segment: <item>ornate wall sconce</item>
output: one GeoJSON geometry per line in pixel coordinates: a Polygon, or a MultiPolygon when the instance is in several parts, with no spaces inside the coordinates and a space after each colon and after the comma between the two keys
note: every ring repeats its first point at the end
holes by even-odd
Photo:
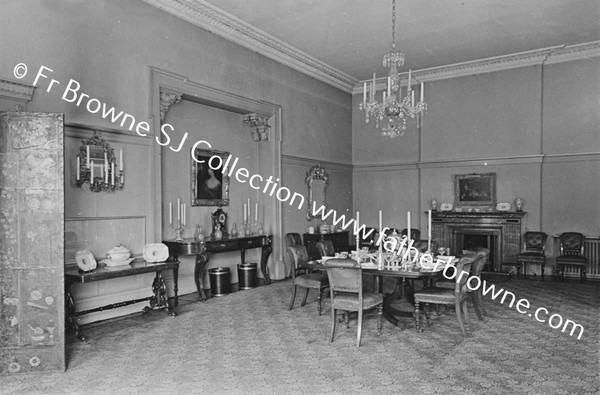
{"type": "Polygon", "coordinates": [[[122,189],[124,185],[124,176],[123,155],[122,148],[119,153],[118,169],[116,158],[112,147],[101,137],[99,133],[94,132],[94,136],[90,139],[82,140],[82,144],[77,159],[76,174],[76,186],[80,188],[85,184],[88,183],[92,192],[111,192],[117,189],[122,189]]]}
{"type": "Polygon", "coordinates": [[[270,129],[271,127],[268,123],[270,117],[254,113],[250,113],[252,114],[247,114],[244,118],[243,123],[247,125],[251,131],[254,141],[258,142],[265,141],[270,141],[270,129]]]}

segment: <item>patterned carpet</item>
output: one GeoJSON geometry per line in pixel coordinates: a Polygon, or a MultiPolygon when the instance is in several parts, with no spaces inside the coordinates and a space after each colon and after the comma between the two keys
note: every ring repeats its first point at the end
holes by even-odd
{"type": "Polygon", "coordinates": [[[291,287],[290,282],[285,281],[178,307],[179,317],[172,318],[160,311],[86,328],[85,333],[91,340],[86,344],[70,339],[68,349],[69,366],[67,372],[34,376],[22,374],[0,378],[0,393],[39,394],[197,394],[212,393],[235,394],[449,394],[568,394],[599,393],[600,293],[598,284],[540,282],[514,279],[501,285],[520,297],[529,299],[533,308],[543,307],[583,325],[585,331],[580,341],[486,297],[485,302],[490,316],[483,323],[477,320],[471,307],[472,328],[463,340],[452,308],[433,318],[433,324],[418,334],[412,322],[404,332],[385,321],[381,336],[376,336],[376,313],[365,316],[362,346],[355,348],[356,320],[352,321],[349,330],[338,324],[335,341],[329,344],[330,321],[329,298],[324,299],[322,316],[317,316],[314,290],[310,293],[308,306],[287,310],[291,287]]]}

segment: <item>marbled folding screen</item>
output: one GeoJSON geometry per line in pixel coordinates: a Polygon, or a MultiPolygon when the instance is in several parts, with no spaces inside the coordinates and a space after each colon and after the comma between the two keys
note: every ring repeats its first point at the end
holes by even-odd
{"type": "Polygon", "coordinates": [[[0,114],[0,374],[65,370],[64,320],[64,173],[63,118],[62,114],[11,112],[0,114]]]}

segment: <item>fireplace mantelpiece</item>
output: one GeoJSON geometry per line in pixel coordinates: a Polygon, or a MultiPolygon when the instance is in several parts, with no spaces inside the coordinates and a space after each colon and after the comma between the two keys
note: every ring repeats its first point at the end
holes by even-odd
{"type": "Polygon", "coordinates": [[[515,262],[517,257],[521,250],[522,219],[526,213],[522,212],[432,212],[432,240],[441,246],[450,247],[452,254],[457,255],[463,247],[464,236],[469,234],[486,235],[493,239],[493,247],[490,253],[490,258],[494,271],[500,271],[503,262],[515,262]]]}

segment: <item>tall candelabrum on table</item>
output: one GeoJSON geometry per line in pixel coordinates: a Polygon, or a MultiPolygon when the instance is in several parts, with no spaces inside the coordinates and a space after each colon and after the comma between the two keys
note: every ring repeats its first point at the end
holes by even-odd
{"type": "Polygon", "coordinates": [[[169,202],[169,227],[176,232],[176,236],[174,241],[179,242],[183,242],[184,240],[182,236],[182,232],[184,231],[186,224],[186,207],[185,203],[181,204],[181,199],[177,198],[177,219],[175,223],[173,222],[172,209],[172,204],[173,203],[169,202]]]}

